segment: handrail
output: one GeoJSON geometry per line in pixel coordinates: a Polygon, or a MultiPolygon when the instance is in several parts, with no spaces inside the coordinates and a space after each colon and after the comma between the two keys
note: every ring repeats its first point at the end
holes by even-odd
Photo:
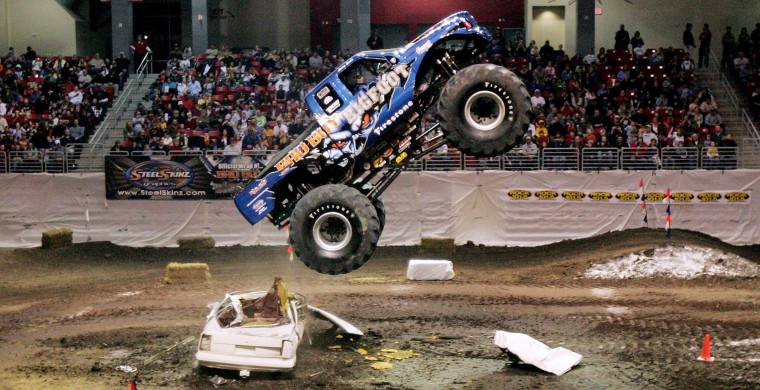
{"type": "Polygon", "coordinates": [[[749,115],[745,109],[742,109],[741,112],[742,121],[749,131],[750,137],[754,140],[757,145],[760,145],[760,134],[757,129],[749,115]]]}
{"type": "Polygon", "coordinates": [[[723,88],[728,94],[730,102],[733,107],[735,112],[740,115],[741,113],[741,109],[738,102],[738,98],[733,88],[723,72],[720,71],[721,62],[716,58],[716,56],[713,51],[710,51],[710,57],[713,62],[714,66],[707,71],[719,76],[720,83],[723,88]]]}
{"type": "Polygon", "coordinates": [[[142,77],[145,78],[150,71],[152,71],[152,52],[148,52],[144,57],[137,69],[135,78],[130,77],[129,81],[113,106],[101,123],[89,143],[100,144],[104,135],[110,124],[111,115],[115,115],[124,108],[128,97],[135,88],[134,86],[134,82],[142,77]]]}

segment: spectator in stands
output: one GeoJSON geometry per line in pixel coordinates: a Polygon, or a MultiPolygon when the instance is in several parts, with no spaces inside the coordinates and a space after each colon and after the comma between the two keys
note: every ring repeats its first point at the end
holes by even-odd
{"type": "Polygon", "coordinates": [[[35,50],[33,50],[31,46],[27,46],[27,51],[24,56],[24,57],[26,61],[27,65],[31,67],[33,61],[37,58],[37,54],[35,50]]]}
{"type": "Polygon", "coordinates": [[[313,68],[321,68],[323,65],[323,60],[319,53],[315,51],[309,59],[308,62],[310,67],[313,68]]]}
{"type": "Polygon", "coordinates": [[[639,31],[636,31],[631,39],[630,43],[632,48],[643,48],[644,44],[644,41],[639,31]]]}
{"type": "Polygon", "coordinates": [[[721,124],[722,124],[722,118],[721,116],[715,108],[712,108],[708,114],[704,116],[704,124],[708,125],[709,126],[717,126],[721,124]]]}
{"type": "Polygon", "coordinates": [[[583,57],[583,63],[588,65],[592,65],[597,63],[599,62],[598,57],[594,54],[594,50],[593,49],[589,49],[589,51],[587,55],[583,57]]]}
{"type": "Polygon", "coordinates": [[[682,37],[682,41],[686,52],[691,54],[695,48],[695,42],[694,37],[692,31],[692,23],[687,23],[682,37]]]}
{"type": "Polygon", "coordinates": [[[73,90],[72,91],[68,93],[68,98],[70,103],[76,106],[80,105],[82,102],[84,98],[84,96],[82,92],[79,88],[79,86],[75,86],[73,90]]]}
{"type": "Polygon", "coordinates": [[[615,50],[628,50],[628,47],[631,41],[629,34],[625,29],[625,27],[622,23],[620,26],[620,30],[617,31],[615,35],[615,47],[614,45],[615,50]]]}
{"type": "Polygon", "coordinates": [[[374,31],[373,33],[368,39],[366,43],[370,50],[376,50],[384,48],[384,44],[382,38],[377,31],[374,31]]]}
{"type": "Polygon", "coordinates": [[[731,31],[731,27],[727,26],[723,35],[721,39],[722,47],[722,52],[720,68],[732,68],[732,58],[736,43],[736,39],[731,31]]]}
{"type": "Polygon", "coordinates": [[[534,92],[533,96],[531,97],[531,101],[533,109],[535,110],[542,111],[546,104],[546,102],[545,98],[541,95],[541,91],[539,89],[535,89],[534,92]]]}
{"type": "Polygon", "coordinates": [[[131,43],[129,48],[131,49],[135,59],[135,72],[138,68],[147,54],[152,53],[152,51],[148,44],[146,40],[144,40],[142,35],[138,35],[137,40],[131,43]]]}
{"type": "Polygon", "coordinates": [[[539,49],[539,53],[541,57],[544,61],[550,60],[554,60],[554,52],[555,52],[554,48],[550,45],[550,41],[546,40],[544,45],[539,49]]]}
{"type": "Polygon", "coordinates": [[[709,28],[709,24],[704,24],[703,30],[699,36],[700,45],[699,47],[699,51],[698,68],[702,68],[702,66],[709,67],[709,55],[711,43],[712,34],[709,28]]]}
{"type": "Polygon", "coordinates": [[[498,40],[495,36],[486,47],[485,53],[487,57],[492,58],[500,58],[504,56],[504,52],[503,47],[499,44],[498,40]]]}
{"type": "Polygon", "coordinates": [[[93,68],[98,69],[100,69],[105,63],[103,59],[101,58],[99,53],[96,53],[93,58],[88,61],[88,65],[93,68]]]}

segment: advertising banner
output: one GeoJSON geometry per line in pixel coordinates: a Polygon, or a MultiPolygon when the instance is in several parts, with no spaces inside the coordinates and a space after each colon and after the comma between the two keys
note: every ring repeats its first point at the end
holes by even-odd
{"type": "MultiPolygon", "coordinates": [[[[608,191],[604,190],[596,191],[584,189],[547,189],[525,188],[506,189],[508,201],[566,202],[611,203],[640,203],[642,199],[641,193],[634,191],[608,191]]],[[[690,191],[673,191],[670,195],[672,203],[677,204],[741,203],[750,203],[751,190],[742,190],[728,191],[724,190],[704,191],[690,191]]],[[[665,200],[665,192],[661,191],[648,192],[644,192],[646,200],[650,203],[661,202],[665,200]]]]}
{"type": "Polygon", "coordinates": [[[249,155],[172,155],[168,156],[105,156],[106,199],[213,199],[230,198],[245,187],[265,166],[265,156],[249,155]]]}

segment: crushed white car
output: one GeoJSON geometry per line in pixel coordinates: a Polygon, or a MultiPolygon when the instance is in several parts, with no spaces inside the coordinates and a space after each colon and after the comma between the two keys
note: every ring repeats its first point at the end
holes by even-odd
{"type": "MultiPolygon", "coordinates": [[[[307,309],[306,298],[299,294],[289,294],[283,280],[277,277],[270,291],[259,291],[244,293],[228,293],[222,301],[214,305],[208,316],[200,338],[196,359],[201,367],[236,370],[243,372],[252,371],[272,372],[277,371],[290,371],[295,367],[297,358],[296,352],[304,334],[307,309]]],[[[330,320],[349,334],[363,335],[358,329],[330,313],[308,305],[309,310],[315,311],[320,317],[330,320]]]]}

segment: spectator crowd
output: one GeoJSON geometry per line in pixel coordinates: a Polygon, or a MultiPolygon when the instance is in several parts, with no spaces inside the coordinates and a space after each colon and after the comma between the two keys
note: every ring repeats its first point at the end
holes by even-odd
{"type": "Polygon", "coordinates": [[[142,151],[146,153],[191,149],[236,151],[253,150],[276,150],[286,145],[306,128],[312,119],[303,100],[306,93],[349,57],[350,53],[339,52],[335,54],[318,48],[291,51],[256,49],[233,53],[224,46],[217,48],[212,45],[205,53],[193,55],[188,48],[181,50],[177,47],[172,52],[172,57],[137,110],[133,119],[125,124],[125,139],[113,146],[112,150],[142,151]]]}
{"type": "Polygon", "coordinates": [[[127,77],[129,61],[122,55],[114,61],[100,58],[99,54],[89,57],[41,57],[29,46],[25,52],[17,52],[11,46],[0,60],[0,159],[10,159],[12,163],[18,163],[25,159],[26,152],[34,154],[49,150],[63,150],[72,144],[85,143],[103,118],[112,102],[114,93],[127,77]]]}
{"type": "MultiPolygon", "coordinates": [[[[513,44],[500,41],[498,31],[488,51],[486,61],[502,63],[516,71],[525,82],[532,94],[531,103],[535,119],[519,152],[531,154],[545,148],[626,148],[641,149],[641,155],[653,155],[658,153],[644,153],[644,149],[683,148],[710,148],[711,153],[717,153],[719,147],[737,147],[732,135],[727,132],[715,100],[710,91],[702,86],[695,72],[696,66],[689,51],[684,48],[670,48],[646,49],[644,39],[638,31],[631,36],[622,24],[615,35],[614,49],[601,49],[571,57],[560,47],[556,49],[547,41],[540,48],[534,41],[525,46],[522,39],[513,44]]],[[[736,153],[732,149],[724,153],[736,153]]]]}

